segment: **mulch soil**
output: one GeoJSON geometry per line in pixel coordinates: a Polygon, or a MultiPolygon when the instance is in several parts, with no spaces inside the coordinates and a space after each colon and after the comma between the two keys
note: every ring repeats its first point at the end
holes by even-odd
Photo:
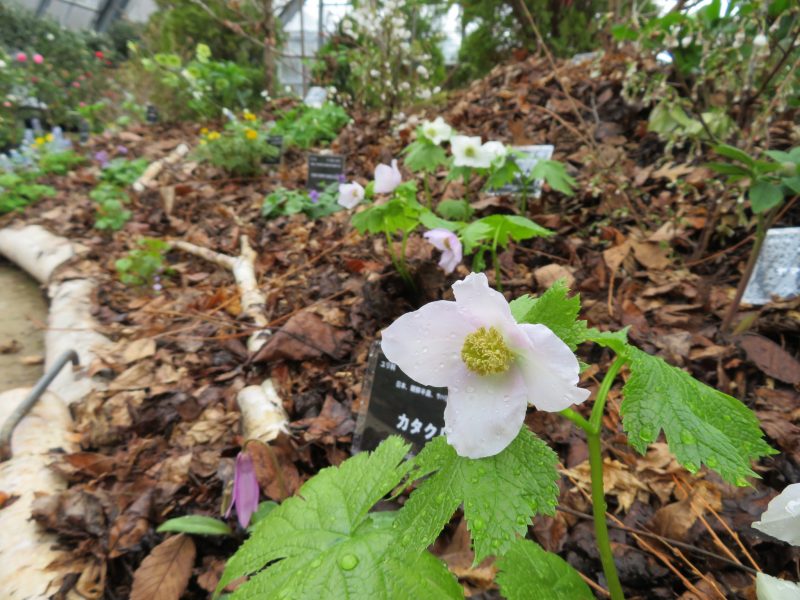
{"type": "MultiPolygon", "coordinates": [[[[411,236],[407,256],[418,287],[410,292],[393,269],[383,240],[359,236],[350,226],[347,210],[313,222],[302,215],[264,220],[259,211],[265,194],[278,187],[303,188],[306,176],[304,152],[288,150],[280,167],[255,179],[234,179],[190,159],[167,168],[153,188],[131,197],[134,216],[121,232],[93,230],[94,205],[88,194],[97,181],[98,166],[86,166],[52,181],[59,195],[0,220],[0,227],[16,222],[36,223],[87,247],[63,272],[89,274],[97,281],[94,314],[115,347],[89,368],[109,385],[72,408],[81,452],[61,455],[52,466],[70,482],[64,493],[40,499],[34,517],[72,551],[76,575],[67,582],[88,598],[128,598],[136,567],[165,536],[154,531],[165,519],[190,514],[218,516],[242,440],[235,398],[239,389],[273,378],[290,418],[290,433],[273,442],[275,461],[256,461],[264,497],[280,502],[323,467],[339,464],[350,455],[369,347],[396,317],[429,301],[451,297],[450,284],[469,273],[466,264],[447,277],[436,267],[437,255],[419,235],[411,236]],[[240,235],[247,234],[258,254],[256,269],[273,331],[289,330],[284,342],[253,359],[244,344],[253,327],[241,318],[238,292],[229,272],[188,254],[171,250],[161,292],[122,285],[113,264],[143,236],[185,240],[222,253],[238,256],[240,235]]],[[[734,488],[706,470],[692,476],[675,462],[661,439],[642,457],[626,444],[619,414],[621,381],[612,390],[604,423],[608,509],[621,525],[678,540],[711,555],[614,528],[612,536],[621,578],[629,598],[754,598],[752,573],[734,563],[795,579],[800,565],[800,550],[771,540],[750,527],[777,492],[800,479],[800,363],[800,301],[786,302],[741,311],[751,324],[746,333],[728,337],[719,331],[720,318],[730,302],[750,250],[752,232],[734,195],[703,164],[711,158],[677,150],[666,157],[663,144],[646,129],[648,109],[624,102],[620,90],[631,56],[607,55],[581,64],[559,63],[559,79],[569,87],[582,122],[545,59],[530,57],[497,67],[489,76],[450,96],[448,104],[390,122],[376,114],[357,114],[331,147],[347,156],[347,175],[366,184],[377,164],[395,158],[410,139],[415,118],[441,116],[461,132],[518,145],[550,143],[580,185],[575,197],[567,197],[546,188],[525,215],[558,234],[513,245],[500,256],[506,297],[541,293],[555,278],[566,277],[581,295],[584,318],[600,329],[628,327],[631,341],[743,401],[758,414],[771,445],[781,452],[754,466],[762,478],[747,488],[734,488]]],[[[528,425],[558,451],[562,463],[561,504],[572,512],[536,518],[529,534],[602,586],[604,582],[591,521],[578,513],[591,513],[586,443],[581,432],[557,415],[530,410],[528,425]]],[[[95,139],[81,149],[89,155],[125,144],[130,156],[160,159],[181,143],[197,144],[198,126],[153,125],[95,139]]],[[[494,598],[492,561],[474,566],[463,521],[457,515],[434,549],[460,578],[468,596],[494,598]]],[[[195,567],[184,598],[209,598],[229,557],[245,537],[241,530],[232,538],[198,537],[195,567]]],[[[612,356],[598,347],[581,347],[578,356],[590,365],[581,383],[595,392],[612,356]]],[[[513,199],[478,194],[478,181],[470,192],[479,215],[518,212],[513,199]]],[[[790,146],[794,114],[773,119],[770,144],[781,149],[790,146]]],[[[462,198],[466,190],[440,175],[433,183],[434,198],[462,198]]],[[[800,207],[791,202],[776,225],[800,226],[800,207]]]]}

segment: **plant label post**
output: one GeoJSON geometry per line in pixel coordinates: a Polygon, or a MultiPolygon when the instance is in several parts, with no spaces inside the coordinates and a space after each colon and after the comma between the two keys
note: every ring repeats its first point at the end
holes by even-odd
{"type": "Polygon", "coordinates": [[[751,305],[765,305],[772,301],[773,296],[783,300],[800,295],[800,226],[789,228],[776,228],[768,230],[754,269],[748,282],[742,299],[743,303],[751,305]]]}
{"type": "Polygon", "coordinates": [[[88,142],[90,128],[89,124],[85,119],[81,119],[78,126],[79,132],[79,139],[80,143],[84,144],[84,143],[88,142]]]}
{"type": "Polygon", "coordinates": [[[43,132],[43,128],[40,119],[37,117],[33,117],[31,120],[31,124],[33,129],[37,136],[42,134],[43,132]]]}
{"type": "Polygon", "coordinates": [[[344,164],[345,160],[343,156],[330,154],[308,154],[308,170],[307,189],[320,191],[332,183],[338,182],[344,174],[344,164]]]}
{"type": "Polygon", "coordinates": [[[262,162],[269,165],[275,165],[280,164],[282,158],[283,146],[283,136],[276,135],[272,135],[267,137],[267,143],[272,146],[276,147],[278,150],[278,154],[273,157],[269,157],[265,158],[262,162]]]}
{"type": "MultiPolygon", "coordinates": [[[[548,160],[552,157],[554,150],[554,145],[530,145],[526,146],[514,146],[510,148],[524,155],[516,160],[521,170],[528,176],[540,160],[548,160]]],[[[499,188],[490,189],[489,192],[495,195],[509,195],[522,193],[523,187],[523,183],[518,176],[514,181],[499,188]]],[[[541,194],[542,180],[538,179],[534,183],[532,189],[528,191],[528,197],[538,198],[541,194]]]]}
{"type": "Polygon", "coordinates": [[[391,435],[399,435],[412,444],[414,453],[420,451],[427,442],[443,433],[444,423],[444,410],[447,397],[447,389],[427,386],[418,383],[403,373],[397,365],[387,359],[380,348],[380,343],[375,341],[371,349],[362,394],[362,401],[352,447],[354,453],[374,450],[379,443],[391,435]]]}
{"type": "Polygon", "coordinates": [[[327,92],[324,88],[317,86],[313,86],[308,91],[303,101],[305,105],[314,108],[321,108],[327,100],[327,92]]]}
{"type": "Polygon", "coordinates": [[[158,109],[152,104],[148,104],[146,108],[146,121],[151,124],[158,123],[159,119],[158,109]]]}

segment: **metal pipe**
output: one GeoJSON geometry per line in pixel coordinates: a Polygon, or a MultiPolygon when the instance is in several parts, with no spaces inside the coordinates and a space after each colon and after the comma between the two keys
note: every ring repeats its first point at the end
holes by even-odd
{"type": "Polygon", "coordinates": [[[11,440],[14,430],[18,424],[32,408],[50,384],[60,372],[67,362],[71,362],[75,368],[81,363],[76,350],[71,349],[64,352],[39,380],[36,385],[27,396],[6,419],[0,432],[0,462],[5,461],[11,458],[11,440]]]}

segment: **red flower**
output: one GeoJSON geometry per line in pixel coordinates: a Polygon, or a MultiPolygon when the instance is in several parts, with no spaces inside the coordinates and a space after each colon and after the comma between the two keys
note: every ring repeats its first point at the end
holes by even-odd
{"type": "Polygon", "coordinates": [[[103,52],[98,50],[95,53],[96,58],[101,59],[105,58],[104,57],[104,53],[103,52]]]}

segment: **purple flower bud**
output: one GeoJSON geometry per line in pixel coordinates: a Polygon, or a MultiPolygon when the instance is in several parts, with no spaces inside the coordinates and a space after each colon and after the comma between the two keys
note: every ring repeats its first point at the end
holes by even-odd
{"type": "Polygon", "coordinates": [[[232,501],[226,513],[226,518],[230,516],[231,510],[236,507],[238,521],[242,528],[247,528],[253,513],[257,511],[260,491],[252,460],[245,450],[237,454],[232,495],[232,501]]]}
{"type": "Polygon", "coordinates": [[[346,178],[344,174],[340,174],[338,177],[338,180],[340,184],[342,184],[346,182],[346,178]]]}
{"type": "Polygon", "coordinates": [[[320,195],[318,191],[316,190],[311,190],[309,193],[309,197],[312,203],[316,204],[319,200],[320,195]]]}
{"type": "Polygon", "coordinates": [[[109,160],[109,156],[107,152],[103,150],[98,152],[94,154],[94,159],[100,164],[101,168],[105,168],[108,164],[109,160]]]}
{"type": "Polygon", "coordinates": [[[161,291],[163,288],[163,286],[159,283],[155,283],[152,287],[153,290],[157,292],[161,291]]]}
{"type": "Polygon", "coordinates": [[[122,145],[118,145],[116,149],[117,154],[124,155],[128,154],[128,148],[122,145]]]}

